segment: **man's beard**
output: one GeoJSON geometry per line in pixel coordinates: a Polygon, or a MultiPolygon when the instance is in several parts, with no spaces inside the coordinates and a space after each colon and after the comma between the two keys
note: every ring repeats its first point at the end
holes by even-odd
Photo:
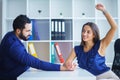
{"type": "Polygon", "coordinates": [[[22,31],[19,35],[19,38],[25,41],[29,40],[26,38],[28,37],[25,37],[22,33],[22,31]]]}

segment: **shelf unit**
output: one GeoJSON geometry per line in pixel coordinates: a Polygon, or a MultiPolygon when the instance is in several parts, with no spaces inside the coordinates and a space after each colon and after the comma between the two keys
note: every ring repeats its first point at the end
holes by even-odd
{"type": "MultiPolygon", "coordinates": [[[[39,56],[39,58],[47,61],[51,61],[51,56],[50,58],[51,52],[51,46],[52,42],[58,42],[60,46],[63,56],[65,59],[67,58],[71,50],[75,45],[79,45],[81,40],[81,29],[84,23],[85,24],[87,22],[93,22],[97,24],[100,30],[100,37],[103,38],[107,32],[110,27],[108,23],[105,18],[101,12],[96,10],[95,8],[95,4],[99,3],[99,2],[104,4],[115,20],[117,22],[118,26],[120,26],[120,11],[119,9],[120,5],[120,1],[118,0],[112,1],[114,0],[2,0],[2,38],[7,32],[12,30],[12,23],[14,18],[20,14],[25,14],[31,19],[35,21],[35,23],[34,23],[37,27],[38,33],[36,33],[40,36],[40,40],[35,38],[32,39],[34,40],[30,40],[25,43],[26,44],[26,48],[28,48],[27,46],[29,42],[33,42],[35,46],[35,48],[39,56]],[[64,20],[65,24],[65,39],[63,40],[52,40],[51,35],[52,37],[51,31],[52,21],[54,21],[54,20],[58,21],[60,20],[64,20]],[[112,4],[112,8],[111,6],[112,4]]],[[[118,29],[110,45],[107,49],[106,54],[107,59],[107,63],[112,63],[114,55],[114,41],[118,38],[120,37],[120,28],[118,28],[118,29]]],[[[32,35],[35,36],[35,34],[32,35]]]]}

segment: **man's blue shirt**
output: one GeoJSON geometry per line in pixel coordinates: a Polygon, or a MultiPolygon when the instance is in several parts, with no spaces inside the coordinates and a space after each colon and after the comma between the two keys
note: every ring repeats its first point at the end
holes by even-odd
{"type": "Polygon", "coordinates": [[[27,52],[24,46],[21,41],[17,38],[14,32],[8,32],[5,36],[1,42],[0,47],[0,78],[15,78],[17,77],[24,72],[30,67],[31,67],[44,70],[55,71],[59,71],[60,69],[60,65],[54,64],[40,60],[39,59],[32,56],[27,52]]]}

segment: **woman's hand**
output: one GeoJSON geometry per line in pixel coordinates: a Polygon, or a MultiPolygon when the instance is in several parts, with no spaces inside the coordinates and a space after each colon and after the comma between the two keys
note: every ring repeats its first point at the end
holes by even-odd
{"type": "Polygon", "coordinates": [[[74,63],[63,63],[65,64],[61,65],[61,70],[64,71],[71,71],[75,70],[76,66],[76,64],[74,63]]]}
{"type": "Polygon", "coordinates": [[[65,70],[73,71],[76,67],[77,64],[73,63],[73,61],[76,56],[74,49],[75,48],[73,48],[70,55],[69,56],[66,60],[62,67],[63,69],[60,69],[63,70],[64,69],[65,70]]]}
{"type": "Polygon", "coordinates": [[[102,12],[106,10],[104,5],[102,4],[97,4],[96,7],[96,9],[102,11],[102,12]]]}

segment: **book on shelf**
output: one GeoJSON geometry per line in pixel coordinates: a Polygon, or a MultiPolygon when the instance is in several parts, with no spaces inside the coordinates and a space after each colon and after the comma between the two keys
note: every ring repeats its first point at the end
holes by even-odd
{"type": "Polygon", "coordinates": [[[32,35],[27,39],[29,40],[33,40],[33,35],[32,35]]]}
{"type": "Polygon", "coordinates": [[[62,54],[58,43],[56,43],[58,42],[54,43],[55,48],[59,59],[60,63],[64,63],[64,59],[62,54]]]}
{"type": "Polygon", "coordinates": [[[32,35],[30,36],[28,40],[33,40],[34,39],[33,36],[34,38],[33,32],[34,34],[33,29],[33,20],[31,18],[32,30],[32,35]]]}
{"type": "Polygon", "coordinates": [[[54,42],[51,42],[51,52],[50,59],[51,63],[55,63],[55,53],[54,42]]]}
{"type": "Polygon", "coordinates": [[[28,43],[28,49],[31,55],[37,58],[38,58],[38,55],[37,54],[33,43],[28,43]]]}
{"type": "Polygon", "coordinates": [[[40,34],[39,36],[38,26],[35,19],[31,19],[32,27],[32,34],[29,39],[30,40],[40,40],[40,34]]]}

